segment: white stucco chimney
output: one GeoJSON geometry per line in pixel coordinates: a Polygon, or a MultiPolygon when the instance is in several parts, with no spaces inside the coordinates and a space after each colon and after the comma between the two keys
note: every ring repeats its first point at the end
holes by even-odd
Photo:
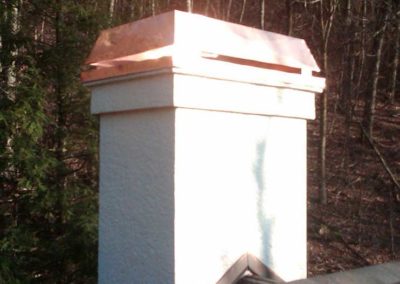
{"type": "Polygon", "coordinates": [[[102,32],[87,61],[93,68],[82,74],[82,79],[92,92],[92,112],[100,116],[100,192],[99,247],[99,283],[155,283],[204,284],[231,281],[242,267],[264,265],[285,281],[306,278],[306,120],[315,118],[314,93],[323,91],[324,79],[311,76],[313,71],[319,70],[306,44],[302,40],[187,13],[174,11],[102,32]]]}

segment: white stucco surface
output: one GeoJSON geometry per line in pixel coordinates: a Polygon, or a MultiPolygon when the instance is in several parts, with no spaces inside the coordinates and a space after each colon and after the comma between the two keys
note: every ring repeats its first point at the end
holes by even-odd
{"type": "Polygon", "coordinates": [[[140,77],[133,80],[112,81],[107,84],[102,84],[94,88],[91,101],[91,111],[95,114],[102,114],[111,112],[126,111],[172,106],[173,104],[173,74],[161,74],[155,78],[153,77],[140,77]]]}
{"type": "Polygon", "coordinates": [[[174,109],[152,111],[123,113],[107,115],[102,115],[100,121],[100,184],[99,237],[99,283],[116,283],[120,284],[137,283],[174,283],[174,147],[174,109]]]}
{"type": "Polygon", "coordinates": [[[306,277],[306,120],[298,117],[314,118],[313,93],[247,83],[178,74],[154,76],[110,83],[105,85],[93,86],[92,111],[100,115],[100,214],[99,245],[99,283],[151,283],[204,284],[215,283],[240,256],[246,253],[255,255],[286,281],[298,279],[306,277]]]}
{"type": "Polygon", "coordinates": [[[176,109],[175,164],[175,263],[176,283],[202,283],[215,283],[240,256],[248,252],[259,258],[282,278],[287,281],[306,277],[306,120],[188,109],[176,109]]]}

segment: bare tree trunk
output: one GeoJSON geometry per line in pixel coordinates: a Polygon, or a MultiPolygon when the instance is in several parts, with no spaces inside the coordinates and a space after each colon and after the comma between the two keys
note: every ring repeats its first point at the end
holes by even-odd
{"type": "Polygon", "coordinates": [[[5,84],[4,87],[6,90],[6,94],[8,98],[12,100],[15,99],[15,93],[7,89],[10,87],[15,87],[17,78],[15,63],[15,60],[18,54],[18,49],[14,44],[15,42],[14,35],[16,35],[19,29],[19,9],[21,5],[22,1],[6,1],[6,3],[2,4],[2,11],[0,23],[2,27],[2,30],[0,30],[0,69],[1,79],[0,86],[1,88],[1,83],[5,84]]]}
{"type": "Polygon", "coordinates": [[[320,151],[319,153],[320,157],[319,161],[320,165],[319,166],[320,174],[319,178],[320,188],[320,204],[327,204],[327,200],[326,179],[326,153],[327,119],[327,95],[328,89],[327,87],[321,95],[320,120],[321,118],[320,127],[320,151]]]}
{"type": "Polygon", "coordinates": [[[187,11],[191,13],[192,13],[193,9],[193,1],[191,0],[186,0],[187,7],[187,11]]]}
{"type": "Polygon", "coordinates": [[[209,8],[210,2],[210,0],[207,0],[205,5],[204,14],[207,15],[208,15],[209,8]]]}
{"type": "Polygon", "coordinates": [[[131,7],[130,15],[130,19],[133,20],[137,19],[136,14],[136,1],[132,1],[130,5],[131,7]]]}
{"type": "MultiPolygon", "coordinates": [[[[397,71],[399,66],[400,48],[400,18],[397,18],[396,23],[396,30],[395,49],[395,53],[393,63],[393,68],[391,82],[389,96],[391,102],[394,103],[395,99],[395,95],[397,86],[397,71]]],[[[400,14],[400,9],[399,12],[400,14]]]]}
{"type": "Polygon", "coordinates": [[[151,6],[152,16],[155,16],[156,12],[156,5],[155,0],[152,0],[151,2],[151,6]]]}
{"type": "Polygon", "coordinates": [[[259,0],[261,1],[260,18],[260,25],[261,29],[265,30],[265,0],[259,0]]]}
{"type": "MultiPolygon", "coordinates": [[[[18,49],[15,44],[16,41],[14,37],[19,30],[20,6],[18,1],[6,1],[0,4],[0,24],[1,26],[0,33],[0,96],[1,102],[8,100],[14,101],[16,97],[15,87],[17,83],[16,62],[16,57],[18,54],[18,49]]],[[[12,198],[7,201],[10,206],[10,210],[13,226],[17,226],[19,222],[19,215],[18,198],[15,193],[12,198]]],[[[3,145],[10,153],[14,152],[13,148],[14,136],[11,132],[5,132],[6,137],[2,138],[3,145]]],[[[12,169],[7,176],[17,174],[18,170],[16,169],[12,169]]],[[[18,188],[16,184],[9,188],[16,193],[17,193],[18,188]]],[[[18,121],[16,127],[19,128],[18,121]]]]}
{"type": "Polygon", "coordinates": [[[239,23],[242,23],[245,12],[246,4],[247,1],[245,0],[243,0],[242,8],[241,11],[239,23]]]}
{"type": "Polygon", "coordinates": [[[45,22],[43,19],[40,25],[40,27],[36,27],[34,31],[34,40],[37,41],[44,41],[44,34],[45,26],[45,22]]]}
{"type": "Polygon", "coordinates": [[[367,20],[368,22],[367,15],[367,0],[363,0],[362,5],[362,15],[361,20],[362,18],[361,27],[361,49],[360,54],[359,73],[357,85],[358,93],[360,93],[360,88],[364,73],[366,54],[366,37],[367,20]]]}
{"type": "Polygon", "coordinates": [[[322,33],[322,43],[323,65],[323,70],[325,75],[327,79],[327,85],[325,91],[321,95],[320,118],[320,136],[319,159],[319,171],[320,203],[327,204],[326,174],[326,155],[327,133],[327,119],[328,97],[330,91],[329,84],[329,57],[328,52],[329,40],[333,22],[337,6],[338,5],[337,0],[328,0],[328,13],[326,16],[324,12],[325,4],[324,6],[325,1],[321,0],[320,3],[320,21],[322,33]]]}
{"type": "Polygon", "coordinates": [[[396,257],[395,237],[395,233],[393,221],[395,219],[394,212],[394,200],[393,196],[394,194],[392,190],[390,190],[388,194],[389,194],[389,225],[391,241],[391,253],[393,257],[396,257]]]}
{"type": "Polygon", "coordinates": [[[353,91],[354,69],[354,58],[353,54],[354,50],[353,38],[354,36],[352,16],[352,0],[347,0],[346,12],[345,25],[345,40],[348,41],[345,48],[345,53],[343,57],[343,74],[342,81],[341,98],[343,109],[345,113],[345,148],[344,146],[345,153],[343,157],[343,168],[346,169],[348,168],[348,164],[351,144],[349,142],[351,138],[350,133],[352,117],[352,103],[353,91]]]}
{"type": "Polygon", "coordinates": [[[229,0],[228,3],[228,5],[226,15],[226,19],[228,22],[230,18],[230,14],[232,5],[232,0],[229,0]]]}
{"type": "Polygon", "coordinates": [[[139,18],[142,18],[144,14],[144,0],[141,0],[141,2],[138,8],[139,10],[139,18]]]}
{"type": "Polygon", "coordinates": [[[109,9],[109,14],[110,24],[113,20],[114,16],[115,6],[116,0],[110,0],[109,9]]]}
{"type": "Polygon", "coordinates": [[[288,17],[287,26],[287,33],[290,37],[292,35],[293,31],[293,10],[292,12],[293,5],[292,0],[286,0],[286,8],[288,17]]]}
{"type": "Polygon", "coordinates": [[[385,33],[390,13],[389,8],[387,8],[385,14],[384,21],[382,27],[378,33],[377,38],[375,38],[374,50],[376,50],[376,58],[373,67],[372,73],[372,77],[369,90],[369,96],[367,99],[364,111],[363,125],[367,131],[369,137],[373,138],[373,129],[375,116],[376,102],[378,90],[378,85],[380,73],[380,68],[382,59],[382,55],[385,37],[385,33]]]}
{"type": "MultiPolygon", "coordinates": [[[[10,21],[11,26],[12,34],[17,34],[17,33],[19,29],[19,7],[21,6],[22,2],[23,1],[15,1],[17,2],[13,8],[12,6],[12,9],[10,21]]],[[[17,81],[16,76],[17,76],[16,72],[15,59],[17,57],[18,53],[18,49],[15,49],[11,52],[13,59],[8,69],[8,86],[15,86],[17,81]]]]}

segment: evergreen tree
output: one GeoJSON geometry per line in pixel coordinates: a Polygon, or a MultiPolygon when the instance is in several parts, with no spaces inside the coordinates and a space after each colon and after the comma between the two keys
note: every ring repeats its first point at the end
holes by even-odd
{"type": "Polygon", "coordinates": [[[98,33],[103,18],[92,1],[82,1],[78,4],[71,1],[38,1],[27,3],[16,1],[0,1],[1,46],[0,119],[0,196],[0,283],[32,282],[61,283],[82,283],[95,282],[97,270],[97,124],[89,112],[89,93],[79,82],[80,67],[98,33]]]}

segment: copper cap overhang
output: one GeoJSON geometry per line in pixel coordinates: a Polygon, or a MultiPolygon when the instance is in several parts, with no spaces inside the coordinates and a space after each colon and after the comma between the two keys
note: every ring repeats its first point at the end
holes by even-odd
{"type": "Polygon", "coordinates": [[[102,31],[85,63],[90,66],[87,71],[82,72],[82,81],[86,82],[93,81],[140,72],[176,66],[178,61],[173,60],[176,56],[197,57],[205,60],[211,57],[215,59],[229,58],[235,62],[240,61],[245,64],[260,67],[264,67],[269,65],[280,66],[279,70],[291,69],[309,72],[319,72],[320,70],[304,40],[210,18],[200,15],[177,11],[172,11],[163,14],[123,25],[110,29],[102,31]]]}

